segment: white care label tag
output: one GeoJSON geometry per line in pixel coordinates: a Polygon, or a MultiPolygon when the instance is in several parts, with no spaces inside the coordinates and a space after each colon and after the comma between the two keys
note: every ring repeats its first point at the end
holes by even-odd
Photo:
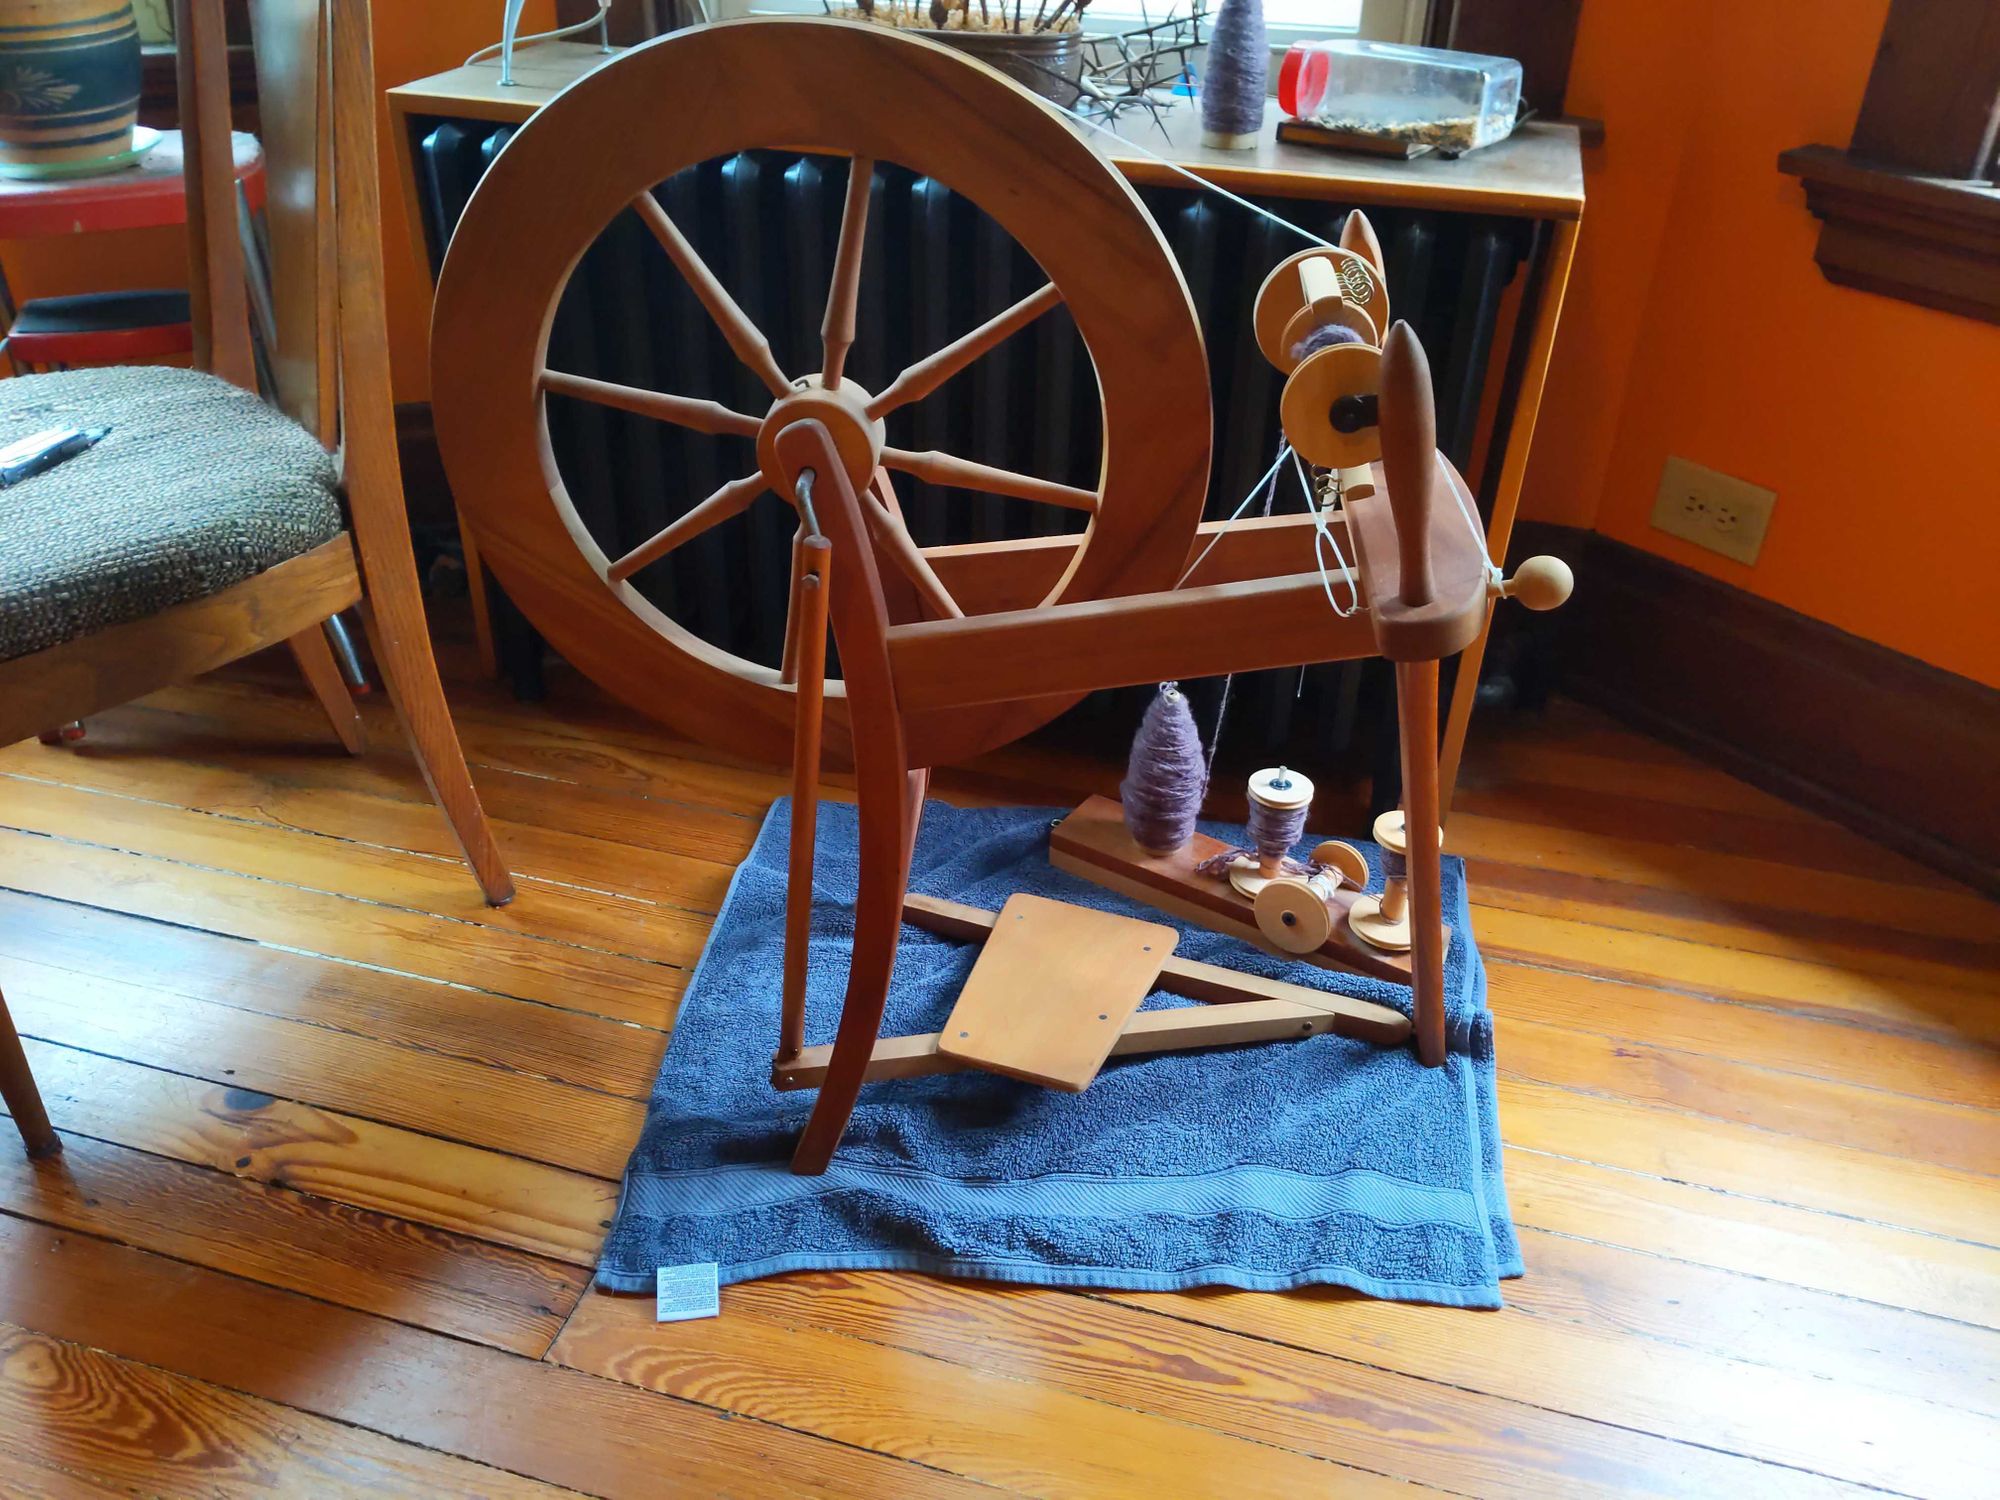
{"type": "Polygon", "coordinates": [[[661,1267],[657,1269],[656,1321],[661,1323],[719,1316],[718,1265],[713,1262],[661,1267]]]}

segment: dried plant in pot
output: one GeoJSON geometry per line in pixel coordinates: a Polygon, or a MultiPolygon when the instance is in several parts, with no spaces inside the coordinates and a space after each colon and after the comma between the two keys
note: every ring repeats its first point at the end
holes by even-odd
{"type": "Polygon", "coordinates": [[[1074,105],[1080,95],[1084,58],[1080,20],[1091,0],[858,0],[834,14],[859,22],[911,32],[970,54],[1065,108],[1074,105]]]}

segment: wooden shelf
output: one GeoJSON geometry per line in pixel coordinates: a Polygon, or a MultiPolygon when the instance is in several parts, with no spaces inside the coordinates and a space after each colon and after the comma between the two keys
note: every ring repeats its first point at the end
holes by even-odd
{"type": "Polygon", "coordinates": [[[1813,145],[1788,150],[1779,157],[1778,170],[1802,180],[1808,209],[1823,222],[1815,257],[1828,281],[1987,321],[2000,323],[2000,187],[1975,181],[1943,178],[1867,162],[1832,146],[1813,145]]]}
{"type": "MultiPolygon", "coordinates": [[[[1128,149],[1099,132],[1076,127],[1134,183],[1173,186],[1187,181],[1157,157],[1164,157],[1231,191],[1362,204],[1426,207],[1552,220],[1580,219],[1585,195],[1577,127],[1556,122],[1528,122],[1503,142],[1450,161],[1434,156],[1405,161],[1354,156],[1276,141],[1277,110],[1270,105],[1260,141],[1252,151],[1221,151],[1201,145],[1198,119],[1191,105],[1163,111],[1160,128],[1141,115],[1120,123],[1138,145],[1128,149]]],[[[500,86],[498,58],[452,69],[388,91],[397,116],[428,115],[512,123],[525,120],[562,89],[607,60],[594,44],[548,43],[516,54],[514,86],[500,86]]]]}

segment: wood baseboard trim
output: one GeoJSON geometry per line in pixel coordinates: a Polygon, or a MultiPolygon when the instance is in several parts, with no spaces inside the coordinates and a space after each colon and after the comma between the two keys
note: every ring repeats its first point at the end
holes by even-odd
{"type": "Polygon", "coordinates": [[[1517,552],[1550,551],[1573,561],[1578,580],[1575,597],[1561,615],[1562,690],[1779,796],[1843,823],[1871,839],[2000,898],[2000,798],[1992,795],[2000,736],[2000,692],[1863,639],[1631,546],[1572,528],[1535,525],[1517,531],[1517,552]]]}

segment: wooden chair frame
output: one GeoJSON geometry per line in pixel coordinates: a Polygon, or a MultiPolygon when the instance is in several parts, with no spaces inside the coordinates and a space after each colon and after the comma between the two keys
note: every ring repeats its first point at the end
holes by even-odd
{"type": "MultiPolygon", "coordinates": [[[[360,605],[376,660],[421,771],[489,902],[510,901],[513,885],[470,778],[430,647],[396,451],[383,303],[375,101],[368,0],[253,0],[259,68],[264,81],[280,336],[278,368],[284,405],[339,457],[351,528],[323,545],[213,595],[0,664],[0,744],[10,744],[279,643],[288,644],[342,744],[353,754],[363,749],[362,726],[321,626],[331,616],[360,605]],[[276,187],[285,172],[294,174],[291,192],[276,187]]],[[[229,89],[221,0],[176,0],[178,75],[186,149],[187,226],[196,366],[254,391],[256,382],[231,162],[229,89]]],[[[0,1084],[32,1151],[47,1124],[4,1009],[0,1007],[0,1084]]]]}

